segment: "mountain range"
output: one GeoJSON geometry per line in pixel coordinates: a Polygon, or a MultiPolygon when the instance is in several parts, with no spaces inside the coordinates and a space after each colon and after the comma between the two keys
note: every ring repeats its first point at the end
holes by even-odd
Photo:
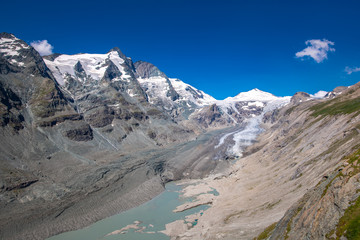
{"type": "MultiPolygon", "coordinates": [[[[1,154],[0,179],[0,221],[1,225],[0,236],[5,239],[43,239],[61,232],[79,228],[103,218],[136,206],[149,200],[161,192],[167,182],[182,179],[196,179],[222,175],[212,183],[228,187],[226,181],[241,179],[250,171],[243,165],[248,165],[258,181],[271,172],[276,172],[264,180],[264,184],[278,183],[268,188],[280,193],[270,195],[269,199],[277,204],[252,215],[257,216],[268,213],[256,227],[246,229],[243,239],[253,238],[275,217],[278,223],[267,233],[271,239],[295,238],[301,234],[316,239],[329,233],[337,226],[335,221],[327,225],[310,211],[312,205],[327,206],[322,199],[332,203],[336,200],[327,195],[331,192],[339,198],[346,196],[346,200],[339,209],[328,214],[326,220],[336,215],[338,221],[358,196],[358,185],[354,182],[358,177],[357,162],[351,160],[358,147],[359,121],[359,86],[339,87],[320,98],[301,92],[291,97],[278,97],[257,88],[219,101],[179,79],[169,77],[151,63],[140,61],[134,62],[116,47],[104,54],[57,54],[41,57],[36,50],[10,33],[0,33],[0,150],[1,154]],[[321,230],[315,230],[302,218],[312,216],[321,230]],[[347,191],[341,192],[335,184],[346,187],[347,191]],[[341,170],[348,179],[337,175],[341,170]],[[289,197],[279,201],[282,194],[289,197]],[[233,159],[241,159],[234,166],[233,159]],[[308,226],[306,231],[298,226],[308,226]],[[257,171],[255,167],[267,169],[257,171]]],[[[220,232],[226,232],[223,239],[233,239],[241,235],[242,221],[249,218],[245,211],[238,214],[237,204],[247,204],[244,199],[227,204],[234,208],[228,209],[219,202],[214,202],[210,212],[222,211],[227,214],[217,227],[213,226],[210,217],[203,220],[208,231],[206,239],[211,239],[220,232]]],[[[197,225],[183,234],[181,239],[202,239],[197,225]]],[[[240,192],[230,191],[219,196],[225,203],[240,192]]],[[[252,188],[264,190],[262,185],[253,184],[252,188]]],[[[258,210],[265,203],[260,200],[258,210]]]]}

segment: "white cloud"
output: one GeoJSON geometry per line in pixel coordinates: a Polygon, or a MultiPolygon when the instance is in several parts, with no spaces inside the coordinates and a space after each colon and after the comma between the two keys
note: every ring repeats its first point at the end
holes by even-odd
{"type": "Polygon", "coordinates": [[[350,75],[351,74],[355,72],[359,72],[360,71],[360,67],[356,67],[350,68],[352,67],[346,67],[345,70],[346,73],[350,75]]]}
{"type": "Polygon", "coordinates": [[[311,97],[318,99],[324,98],[325,96],[328,92],[321,90],[319,91],[318,92],[314,94],[310,94],[311,97]]]}
{"type": "Polygon", "coordinates": [[[334,42],[332,42],[326,39],[321,40],[319,39],[312,39],[314,40],[309,40],[304,43],[309,46],[307,47],[301,51],[295,54],[297,58],[311,57],[312,58],[318,63],[322,62],[325,58],[326,60],[328,52],[333,52],[336,50],[333,48],[329,46],[334,46],[334,42]]]}
{"type": "Polygon", "coordinates": [[[38,40],[40,41],[34,41],[30,43],[31,46],[35,48],[35,50],[37,50],[41,56],[49,55],[53,53],[52,51],[54,47],[50,44],[49,44],[47,40],[41,40],[43,41],[38,40]]]}

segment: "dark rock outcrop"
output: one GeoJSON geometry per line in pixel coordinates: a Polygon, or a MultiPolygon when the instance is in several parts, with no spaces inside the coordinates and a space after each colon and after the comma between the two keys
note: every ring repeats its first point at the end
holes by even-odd
{"type": "Polygon", "coordinates": [[[342,93],[348,89],[348,87],[340,86],[338,87],[337,87],[333,90],[332,91],[327,93],[324,98],[333,98],[342,93]]]}
{"type": "Polygon", "coordinates": [[[222,118],[223,114],[220,108],[215,104],[211,105],[200,110],[200,112],[195,115],[193,120],[197,121],[197,123],[205,128],[207,128],[210,126],[226,125],[226,121],[223,117],[222,118]]]}
{"type": "Polygon", "coordinates": [[[311,99],[311,98],[310,94],[303,92],[298,92],[294,94],[291,99],[291,103],[296,104],[306,101],[310,99],[311,99]]]}
{"type": "Polygon", "coordinates": [[[141,78],[160,77],[162,77],[166,79],[166,81],[168,89],[166,95],[168,98],[169,96],[172,101],[176,101],[180,97],[178,93],[177,93],[166,75],[157,68],[157,67],[150,63],[141,61],[139,61],[134,64],[136,72],[141,78]]]}
{"type": "Polygon", "coordinates": [[[112,123],[112,120],[113,122],[115,111],[110,108],[106,106],[101,106],[90,110],[86,112],[85,117],[86,121],[90,123],[89,124],[97,128],[106,126],[112,123]]]}
{"type": "Polygon", "coordinates": [[[166,75],[162,72],[155,66],[152,64],[148,62],[140,61],[138,61],[134,63],[134,64],[136,71],[136,72],[141,78],[160,77],[166,77],[166,75]]]}
{"type": "Polygon", "coordinates": [[[93,139],[93,132],[90,126],[86,124],[83,124],[78,127],[68,130],[65,131],[64,134],[66,137],[72,140],[77,141],[89,141],[93,139]]]}

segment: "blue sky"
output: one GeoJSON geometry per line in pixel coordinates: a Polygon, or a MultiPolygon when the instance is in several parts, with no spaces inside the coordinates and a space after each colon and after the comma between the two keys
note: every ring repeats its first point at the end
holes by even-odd
{"type": "Polygon", "coordinates": [[[53,52],[72,54],[83,52],[92,53],[104,53],[116,46],[135,61],[140,60],[148,61],[157,66],[170,77],[176,77],[202,90],[218,99],[222,99],[255,88],[270,92],[278,96],[291,95],[298,91],[314,93],[320,90],[330,91],[337,86],[354,84],[360,80],[360,1],[350,0],[335,1],[327,0],[278,0],[204,0],[124,1],[120,0],[116,1],[20,1],[14,0],[2,2],[2,12],[0,16],[0,31],[10,32],[29,43],[36,40],[46,40],[54,47],[53,52]],[[310,46],[304,42],[315,39],[332,42],[328,47],[335,50],[324,51],[327,57],[318,62],[309,56],[298,58],[294,55],[310,46]],[[346,67],[354,72],[349,74],[345,71],[346,67]]]}

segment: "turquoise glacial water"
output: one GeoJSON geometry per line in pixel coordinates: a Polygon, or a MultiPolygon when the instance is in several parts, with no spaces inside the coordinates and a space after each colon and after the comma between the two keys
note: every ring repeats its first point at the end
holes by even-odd
{"type": "MultiPolygon", "coordinates": [[[[182,186],[177,185],[174,183],[167,183],[165,191],[150,201],[137,207],[97,222],[85,228],[79,230],[63,233],[47,239],[50,240],[120,240],[169,240],[170,238],[164,234],[157,232],[165,229],[165,224],[181,219],[185,219],[185,216],[205,210],[209,207],[205,205],[199,206],[195,208],[187,210],[183,212],[175,213],[173,211],[176,207],[187,201],[191,201],[193,199],[185,199],[179,196],[182,189],[182,186]],[[126,234],[118,234],[109,236],[105,236],[114,231],[134,223],[134,221],[140,221],[139,227],[147,227],[141,232],[137,232],[133,229],[128,230],[126,234]]],[[[210,192],[215,195],[217,194],[216,190],[210,192]]],[[[196,225],[197,221],[192,224],[196,225]]]]}

